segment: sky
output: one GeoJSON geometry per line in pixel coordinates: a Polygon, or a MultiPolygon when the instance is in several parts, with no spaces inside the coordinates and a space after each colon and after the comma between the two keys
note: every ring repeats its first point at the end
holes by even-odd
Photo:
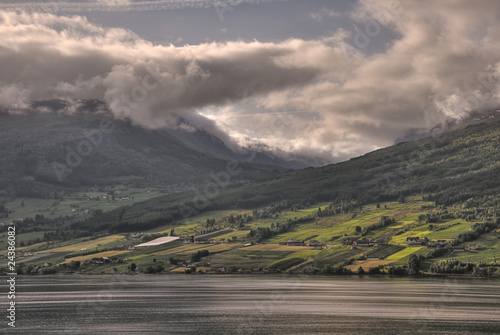
{"type": "Polygon", "coordinates": [[[410,132],[423,132],[447,120],[459,120],[472,111],[486,111],[499,107],[500,45],[500,2],[493,0],[420,0],[364,0],[354,1],[300,0],[220,0],[166,1],[97,0],[91,1],[0,1],[0,108],[13,113],[22,113],[36,100],[63,99],[68,101],[67,113],[72,113],[83,98],[104,100],[116,118],[127,118],[144,128],[183,127],[188,131],[200,127],[219,136],[230,146],[265,146],[271,150],[320,157],[332,162],[342,161],[394,143],[396,139],[410,132]]]}

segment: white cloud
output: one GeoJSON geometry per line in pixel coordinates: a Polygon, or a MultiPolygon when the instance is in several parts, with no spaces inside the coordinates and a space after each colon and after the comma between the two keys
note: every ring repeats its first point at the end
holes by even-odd
{"type": "Polygon", "coordinates": [[[18,112],[29,107],[30,105],[29,95],[29,91],[24,88],[22,84],[6,84],[2,85],[0,81],[0,107],[6,108],[14,112],[18,112]]]}
{"type": "Polygon", "coordinates": [[[123,29],[107,29],[89,23],[82,17],[64,17],[52,15],[1,13],[0,18],[0,68],[4,87],[0,92],[0,104],[22,107],[30,100],[64,97],[76,99],[96,98],[106,101],[117,117],[129,117],[136,123],[150,128],[177,123],[179,116],[216,132],[216,128],[196,113],[202,112],[236,140],[242,143],[262,142],[274,147],[299,153],[320,154],[339,161],[389,144],[412,128],[428,128],[448,118],[459,118],[474,110],[494,108],[499,104],[500,52],[500,5],[497,1],[481,0],[473,3],[465,0],[452,0],[415,2],[410,0],[392,1],[361,0],[353,14],[360,30],[339,30],[331,37],[308,41],[293,39],[275,43],[247,42],[208,43],[178,47],[154,45],[123,29]],[[384,25],[396,31],[400,37],[380,53],[368,55],[361,48],[348,44],[358,39],[377,44],[377,25],[384,25]]]}
{"type": "Polygon", "coordinates": [[[4,11],[0,16],[0,66],[3,80],[9,85],[24,85],[27,89],[22,96],[28,96],[33,100],[60,98],[87,99],[91,98],[105,100],[117,116],[130,118],[136,123],[151,127],[160,127],[175,121],[177,117],[194,113],[197,108],[228,103],[286,88],[302,85],[313,80],[326,70],[314,63],[328,56],[328,51],[321,43],[291,40],[276,44],[255,42],[249,43],[240,42],[212,43],[181,47],[154,45],[125,30],[103,28],[92,24],[82,17],[61,17],[48,14],[18,14],[4,11]],[[303,49],[317,50],[317,58],[303,59],[303,49]]]}

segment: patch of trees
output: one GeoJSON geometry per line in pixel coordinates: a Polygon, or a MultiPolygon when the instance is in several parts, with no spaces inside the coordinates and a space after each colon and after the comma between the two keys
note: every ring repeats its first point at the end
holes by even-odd
{"type": "Polygon", "coordinates": [[[475,266],[473,272],[471,273],[475,276],[485,277],[489,277],[496,276],[500,274],[500,270],[498,270],[497,266],[487,265],[482,263],[477,266],[475,266]]]}
{"type": "MultiPolygon", "coordinates": [[[[233,226],[240,228],[244,227],[247,223],[251,222],[253,219],[252,215],[242,214],[244,215],[239,214],[235,216],[236,215],[231,214],[227,219],[228,223],[229,223],[233,226]]],[[[212,219],[211,227],[213,228],[213,226],[215,223],[215,219],[212,219]]],[[[207,218],[207,224],[209,219],[208,220],[207,218]]]]}
{"type": "Polygon", "coordinates": [[[406,268],[402,267],[390,267],[388,270],[388,274],[391,275],[400,276],[404,276],[408,274],[408,272],[406,268]]]}
{"type": "Polygon", "coordinates": [[[8,218],[9,212],[8,208],[3,204],[0,204],[0,218],[8,218]]]}
{"type": "Polygon", "coordinates": [[[472,273],[476,265],[472,263],[467,263],[457,260],[444,260],[439,262],[433,263],[430,267],[430,271],[434,273],[462,274],[472,273]]]}
{"type": "Polygon", "coordinates": [[[341,265],[337,266],[333,266],[328,264],[329,265],[325,265],[325,266],[322,270],[323,273],[329,275],[348,275],[352,274],[352,270],[346,268],[341,265]]]}
{"type": "Polygon", "coordinates": [[[293,210],[299,209],[304,207],[303,204],[299,203],[295,204],[291,206],[288,201],[284,200],[286,201],[280,201],[278,202],[265,207],[259,211],[254,209],[252,213],[252,216],[256,218],[272,218],[283,211],[290,208],[293,210]]]}
{"type": "Polygon", "coordinates": [[[263,240],[289,231],[295,224],[309,222],[314,222],[316,217],[310,216],[305,217],[292,219],[287,219],[287,221],[283,223],[279,222],[275,224],[274,223],[269,227],[258,227],[255,229],[251,229],[247,235],[247,238],[251,239],[255,239],[257,242],[261,242],[263,240]]]}
{"type": "Polygon", "coordinates": [[[492,231],[498,227],[498,223],[496,222],[485,222],[483,223],[477,223],[472,226],[471,230],[465,233],[459,234],[455,240],[453,241],[453,245],[456,245],[461,244],[465,242],[472,241],[476,239],[481,235],[492,231]]]}
{"type": "Polygon", "coordinates": [[[393,218],[389,218],[388,216],[382,216],[379,221],[379,222],[370,225],[366,227],[362,230],[362,236],[364,236],[371,232],[371,231],[386,227],[392,224],[396,224],[396,220],[393,218]]]}
{"type": "Polygon", "coordinates": [[[316,213],[317,217],[324,217],[331,216],[337,214],[342,214],[354,212],[357,210],[362,210],[362,205],[359,201],[353,200],[342,200],[338,202],[331,202],[328,206],[323,208],[319,207],[316,213]]]}
{"type": "Polygon", "coordinates": [[[384,272],[378,267],[370,267],[367,273],[370,275],[375,275],[384,274],[384,272]]]}
{"type": "Polygon", "coordinates": [[[158,273],[162,273],[164,271],[164,267],[160,265],[155,265],[157,266],[148,266],[145,271],[145,273],[150,274],[158,273]]]}
{"type": "Polygon", "coordinates": [[[425,258],[421,255],[417,255],[413,254],[409,256],[407,267],[408,265],[408,274],[412,275],[416,275],[420,274],[420,270],[421,260],[422,262],[425,258]]]}
{"type": "Polygon", "coordinates": [[[436,258],[443,256],[452,250],[451,249],[450,247],[443,247],[441,248],[437,248],[431,251],[427,254],[427,259],[436,258]]]}
{"type": "Polygon", "coordinates": [[[202,258],[203,257],[209,256],[209,254],[210,254],[208,250],[201,250],[196,253],[192,254],[191,255],[191,261],[194,262],[199,262],[202,258]]]}
{"type": "MultiPolygon", "coordinates": [[[[64,241],[71,240],[73,239],[82,237],[82,232],[78,230],[79,231],[75,231],[65,228],[67,229],[57,229],[54,231],[49,231],[44,233],[43,240],[44,242],[53,241],[64,241]]],[[[39,243],[39,238],[29,241],[28,240],[28,245],[39,243]]]]}

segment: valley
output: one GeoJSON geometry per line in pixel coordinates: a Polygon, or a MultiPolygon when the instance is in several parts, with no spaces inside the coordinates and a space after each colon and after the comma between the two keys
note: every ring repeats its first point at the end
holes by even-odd
{"type": "MultiPolygon", "coordinates": [[[[494,118],[477,121],[440,134],[378,150],[342,163],[299,170],[280,170],[273,166],[221,161],[219,169],[212,167],[189,186],[182,178],[175,179],[185,187],[149,182],[138,174],[133,182],[76,186],[50,184],[37,180],[30,187],[53,189],[43,197],[4,195],[2,205],[3,221],[16,225],[19,272],[29,274],[72,273],[296,273],[338,275],[361,274],[498,276],[500,244],[500,190],[498,152],[500,141],[500,120],[494,118]],[[168,236],[177,238],[167,243],[144,246],[139,245],[168,236]],[[254,172],[268,174],[259,178],[254,172]]],[[[0,254],[7,262],[6,239],[2,239],[4,252],[0,254]]]]}

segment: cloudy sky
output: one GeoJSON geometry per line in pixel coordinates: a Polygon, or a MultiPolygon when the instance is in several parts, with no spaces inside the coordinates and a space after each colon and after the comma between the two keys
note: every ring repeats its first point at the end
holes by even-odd
{"type": "Polygon", "coordinates": [[[339,161],[393,144],[395,139],[410,131],[427,129],[448,119],[459,119],[472,111],[498,108],[500,97],[498,81],[500,73],[500,2],[493,0],[420,0],[368,0],[350,1],[306,0],[215,0],[169,1],[96,0],[92,1],[0,1],[0,108],[17,114],[29,107],[32,101],[58,98],[67,100],[74,106],[80,98],[104,100],[117,118],[129,118],[139,125],[149,128],[176,126],[180,117],[195,125],[223,135],[226,141],[246,145],[263,144],[289,152],[320,156],[331,161],[339,161]]]}

